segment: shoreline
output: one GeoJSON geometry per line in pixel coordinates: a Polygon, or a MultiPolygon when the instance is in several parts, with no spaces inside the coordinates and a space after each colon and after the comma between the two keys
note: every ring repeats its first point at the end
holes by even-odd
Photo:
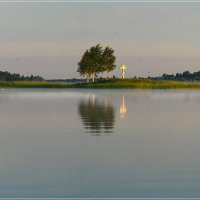
{"type": "Polygon", "coordinates": [[[125,80],[117,79],[112,79],[95,82],[83,83],[58,83],[45,81],[37,82],[0,82],[0,88],[53,88],[58,88],[65,89],[69,88],[86,89],[200,89],[200,82],[192,82],[170,81],[161,81],[149,79],[137,79],[133,78],[135,79],[123,79],[125,80]]]}

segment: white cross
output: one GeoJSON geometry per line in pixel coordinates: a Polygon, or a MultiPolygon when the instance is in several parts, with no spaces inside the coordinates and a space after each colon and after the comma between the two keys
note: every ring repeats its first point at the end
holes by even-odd
{"type": "Polygon", "coordinates": [[[126,67],[123,63],[120,68],[122,71],[121,76],[122,74],[122,79],[126,78],[125,77],[125,73],[126,67]]]}

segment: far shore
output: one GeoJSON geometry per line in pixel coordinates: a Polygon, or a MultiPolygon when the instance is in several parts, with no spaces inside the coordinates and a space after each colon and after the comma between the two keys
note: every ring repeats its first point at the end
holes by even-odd
{"type": "Polygon", "coordinates": [[[91,89],[95,88],[110,89],[200,89],[200,82],[192,82],[170,81],[161,81],[149,79],[143,79],[134,78],[130,79],[112,79],[86,83],[70,83],[50,82],[46,81],[32,82],[0,82],[0,88],[87,88],[91,89]]]}

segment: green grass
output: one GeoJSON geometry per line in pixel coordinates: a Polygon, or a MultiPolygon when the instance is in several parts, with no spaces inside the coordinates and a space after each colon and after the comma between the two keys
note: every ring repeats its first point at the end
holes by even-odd
{"type": "Polygon", "coordinates": [[[71,87],[71,84],[65,83],[54,83],[43,81],[39,82],[0,82],[0,87],[3,88],[67,88],[71,87]]]}
{"type": "Polygon", "coordinates": [[[185,89],[189,88],[194,89],[200,89],[200,83],[196,82],[188,82],[168,81],[156,81],[149,79],[137,79],[133,78],[135,79],[123,79],[125,80],[117,79],[112,79],[104,81],[91,83],[82,83],[74,85],[74,87],[81,88],[116,88],[121,89],[125,88],[130,89],[185,89]]]}
{"type": "Polygon", "coordinates": [[[135,79],[127,79],[123,80],[119,79],[115,79],[105,80],[97,82],[91,83],[93,82],[87,83],[72,83],[74,84],[65,83],[45,82],[46,81],[40,82],[0,82],[0,87],[3,88],[106,88],[127,89],[200,89],[200,82],[188,82],[168,81],[156,81],[149,79],[139,79],[133,78],[135,79]]]}

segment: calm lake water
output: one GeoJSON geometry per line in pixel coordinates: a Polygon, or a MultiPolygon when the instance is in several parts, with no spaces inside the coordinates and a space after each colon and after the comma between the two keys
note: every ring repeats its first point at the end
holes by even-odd
{"type": "Polygon", "coordinates": [[[149,197],[163,198],[170,197],[200,197],[200,90],[194,90],[72,90],[45,90],[41,89],[33,90],[9,89],[0,91],[0,197],[52,197],[78,197],[91,198],[138,197],[142,198],[149,197]]]}

